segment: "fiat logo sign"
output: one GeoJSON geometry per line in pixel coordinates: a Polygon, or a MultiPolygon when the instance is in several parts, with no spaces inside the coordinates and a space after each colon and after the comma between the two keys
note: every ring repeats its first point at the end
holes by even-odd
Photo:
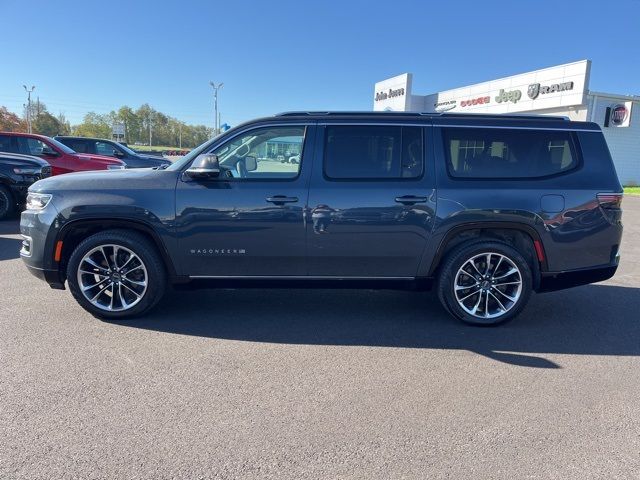
{"type": "Polygon", "coordinates": [[[625,105],[621,104],[617,104],[612,107],[611,112],[611,123],[615,125],[622,125],[626,120],[629,114],[628,110],[625,105]]]}

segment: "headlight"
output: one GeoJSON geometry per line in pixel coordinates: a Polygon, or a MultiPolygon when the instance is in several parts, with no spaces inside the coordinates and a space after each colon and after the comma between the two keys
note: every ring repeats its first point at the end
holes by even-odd
{"type": "Polygon", "coordinates": [[[52,196],[51,194],[33,193],[28,193],[26,201],[26,209],[31,210],[41,210],[45,208],[51,200],[52,196]]]}
{"type": "Polygon", "coordinates": [[[32,168],[34,167],[28,168],[24,168],[26,167],[18,168],[18,167],[13,169],[13,170],[16,174],[25,175],[36,175],[40,173],[41,169],[39,168],[32,168]]]}
{"type": "Polygon", "coordinates": [[[110,170],[117,170],[124,169],[127,167],[124,165],[117,165],[109,164],[108,166],[107,164],[107,169],[110,170]]]}

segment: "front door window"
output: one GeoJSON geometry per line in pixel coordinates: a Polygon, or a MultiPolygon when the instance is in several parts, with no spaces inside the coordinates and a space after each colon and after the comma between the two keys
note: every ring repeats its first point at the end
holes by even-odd
{"type": "Polygon", "coordinates": [[[283,180],[296,178],[299,174],[301,165],[302,149],[306,128],[299,126],[293,127],[271,127],[252,130],[237,137],[217,148],[213,153],[217,154],[222,169],[226,170],[231,177],[250,180],[279,179],[283,180]]]}

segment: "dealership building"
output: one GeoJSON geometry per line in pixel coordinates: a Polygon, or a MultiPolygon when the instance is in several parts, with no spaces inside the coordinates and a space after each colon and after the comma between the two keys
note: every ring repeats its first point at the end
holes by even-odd
{"type": "Polygon", "coordinates": [[[640,184],[640,96],[606,93],[589,90],[589,81],[591,66],[591,60],[583,60],[426,95],[415,95],[412,90],[412,73],[406,73],[375,83],[373,106],[375,111],[445,112],[507,114],[537,114],[563,116],[572,120],[596,122],[601,126],[608,143],[620,181],[625,185],[640,184]]]}

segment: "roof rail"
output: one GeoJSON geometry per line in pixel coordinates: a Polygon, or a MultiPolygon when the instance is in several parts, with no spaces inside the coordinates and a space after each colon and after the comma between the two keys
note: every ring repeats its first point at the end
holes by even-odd
{"type": "Polygon", "coordinates": [[[295,116],[376,116],[393,116],[434,117],[459,118],[478,118],[501,119],[524,120],[528,119],[542,121],[569,121],[569,118],[565,116],[557,116],[526,114],[497,114],[475,113],[431,112],[391,111],[290,111],[288,112],[282,112],[275,115],[276,117],[295,116]]]}

